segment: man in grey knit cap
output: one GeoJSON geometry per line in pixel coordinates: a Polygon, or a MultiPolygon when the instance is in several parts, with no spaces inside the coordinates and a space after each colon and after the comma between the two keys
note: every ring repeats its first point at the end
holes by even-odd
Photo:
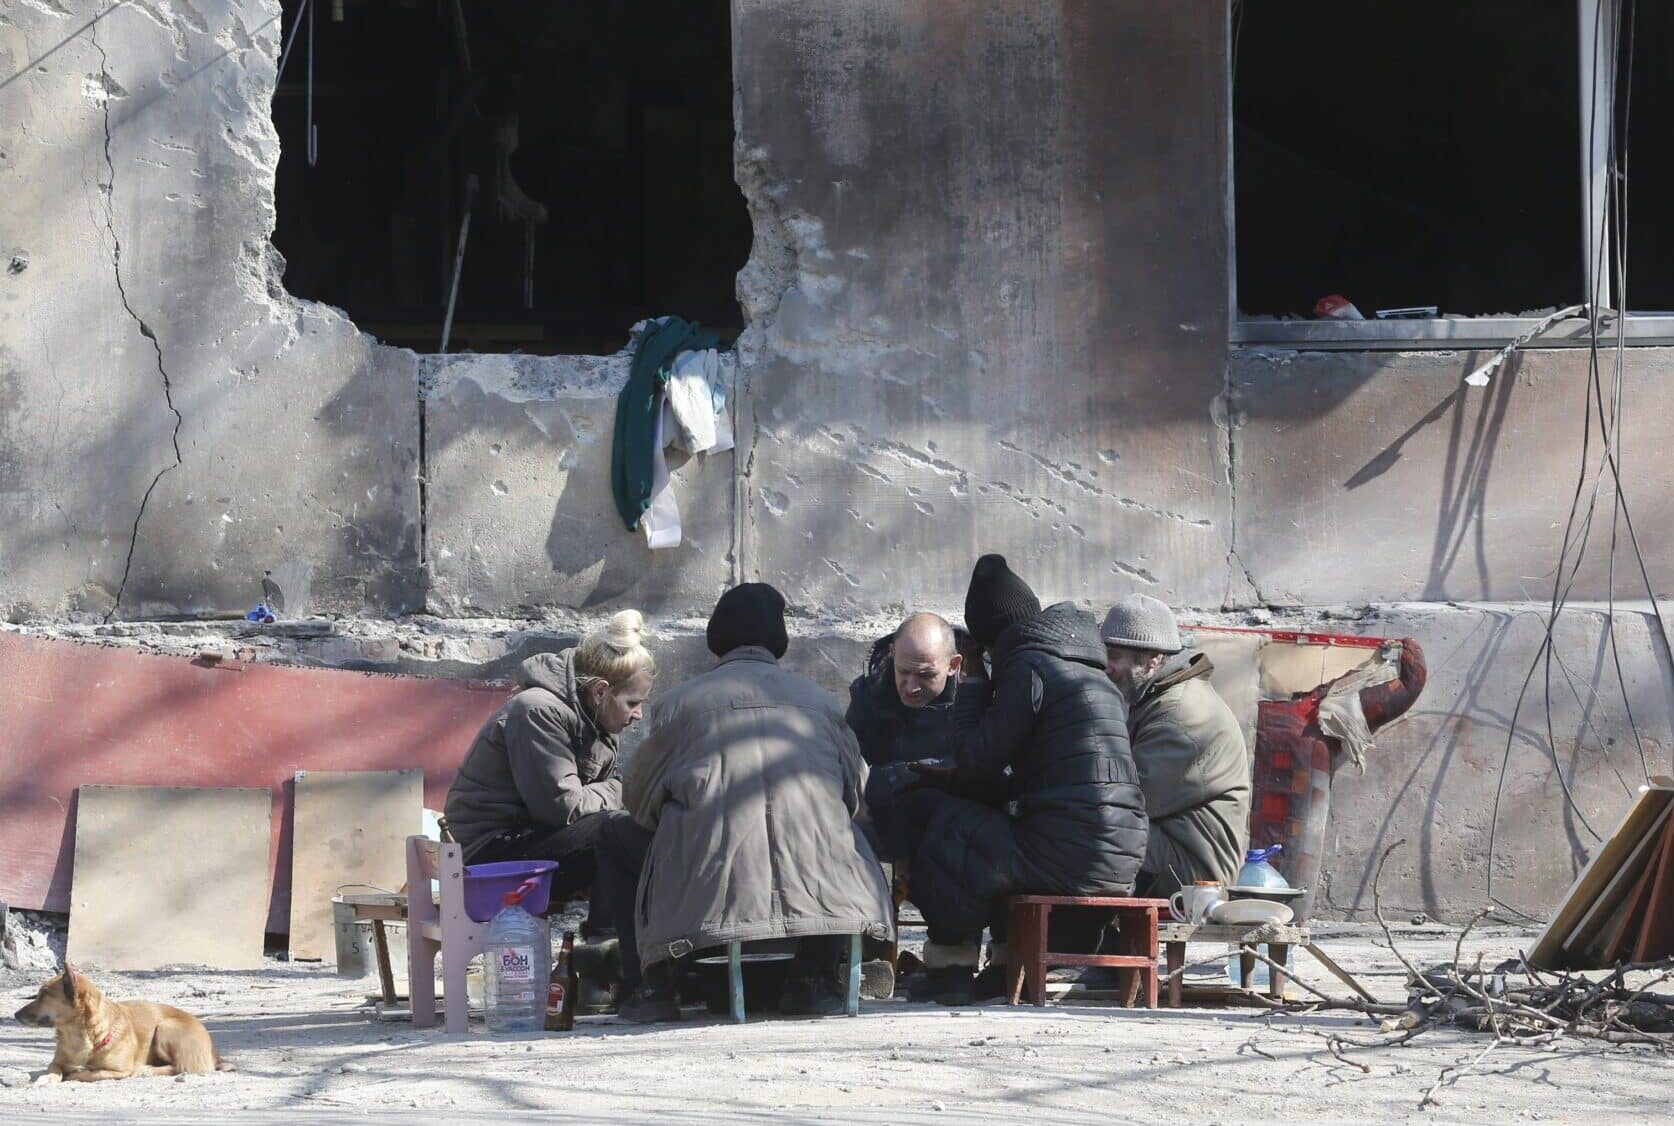
{"type": "Polygon", "coordinates": [[[1136,593],[1118,602],[1105,618],[1101,631],[1107,653],[1107,675],[1128,701],[1130,744],[1150,815],[1148,846],[1135,893],[1165,896],[1199,879],[1233,883],[1247,847],[1251,789],[1251,761],[1238,720],[1207,679],[1214,668],[1207,655],[1185,647],[1170,607],[1155,598],[1136,593]]]}

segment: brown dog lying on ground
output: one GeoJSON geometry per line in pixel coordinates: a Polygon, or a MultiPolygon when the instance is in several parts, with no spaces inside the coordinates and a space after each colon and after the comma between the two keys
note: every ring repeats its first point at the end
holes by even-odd
{"type": "Polygon", "coordinates": [[[206,1027],[194,1016],[171,1006],[142,1001],[117,1003],[108,999],[84,976],[69,965],[40,987],[35,1000],[14,1014],[20,1023],[55,1029],[57,1048],[47,1072],[35,1080],[36,1084],[66,1081],[89,1082],[145,1075],[205,1074],[212,1070],[235,1071],[217,1055],[206,1027]]]}

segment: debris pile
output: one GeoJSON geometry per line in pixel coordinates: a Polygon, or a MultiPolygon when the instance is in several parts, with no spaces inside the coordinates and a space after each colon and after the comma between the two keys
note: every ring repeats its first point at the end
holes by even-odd
{"type": "Polygon", "coordinates": [[[51,913],[17,910],[9,911],[4,946],[0,948],[0,959],[7,969],[30,973],[54,971],[63,961],[67,938],[67,917],[51,913]]]}
{"type": "Polygon", "coordinates": [[[1409,1030],[1415,1033],[1438,1023],[1493,1034],[1497,1040],[1537,1046],[1568,1037],[1597,1040],[1613,1044],[1643,1044],[1674,1049],[1674,994],[1655,992],[1656,987],[1674,979],[1674,959],[1645,965],[1624,965],[1601,977],[1538,971],[1519,958],[1487,970],[1444,964],[1424,972],[1410,985],[1407,1012],[1383,1022],[1384,1031],[1409,1030]]]}

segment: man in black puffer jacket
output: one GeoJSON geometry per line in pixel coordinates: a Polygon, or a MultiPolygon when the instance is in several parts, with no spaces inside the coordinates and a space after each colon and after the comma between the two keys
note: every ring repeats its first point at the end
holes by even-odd
{"type": "Polygon", "coordinates": [[[966,604],[966,622],[975,643],[989,651],[993,680],[984,676],[981,660],[966,659],[954,715],[955,768],[915,767],[923,783],[907,797],[918,805],[908,823],[920,826],[911,861],[911,897],[926,919],[930,936],[923,956],[930,978],[922,994],[953,1004],[993,991],[998,972],[979,985],[973,982],[985,923],[995,936],[989,963],[1004,966],[1005,918],[996,901],[1008,894],[1129,895],[1146,851],[1148,824],[1139,778],[1129,750],[1125,701],[1106,676],[1104,647],[1092,616],[1065,602],[1040,611],[1038,600],[998,555],[987,555],[975,567],[966,604]]]}

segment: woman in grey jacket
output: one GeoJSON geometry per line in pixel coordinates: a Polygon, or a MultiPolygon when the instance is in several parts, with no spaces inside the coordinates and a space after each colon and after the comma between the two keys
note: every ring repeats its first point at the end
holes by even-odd
{"type": "Polygon", "coordinates": [[[609,812],[622,809],[621,786],[616,767],[619,734],[640,719],[655,676],[655,663],[643,642],[644,622],[638,611],[626,610],[614,615],[603,629],[587,635],[576,647],[556,654],[539,654],[522,663],[518,679],[521,690],[484,725],[466,755],[451,786],[444,810],[451,830],[463,846],[467,864],[517,859],[554,859],[560,864],[554,883],[554,896],[566,896],[592,884],[595,868],[594,852],[609,812]]]}

